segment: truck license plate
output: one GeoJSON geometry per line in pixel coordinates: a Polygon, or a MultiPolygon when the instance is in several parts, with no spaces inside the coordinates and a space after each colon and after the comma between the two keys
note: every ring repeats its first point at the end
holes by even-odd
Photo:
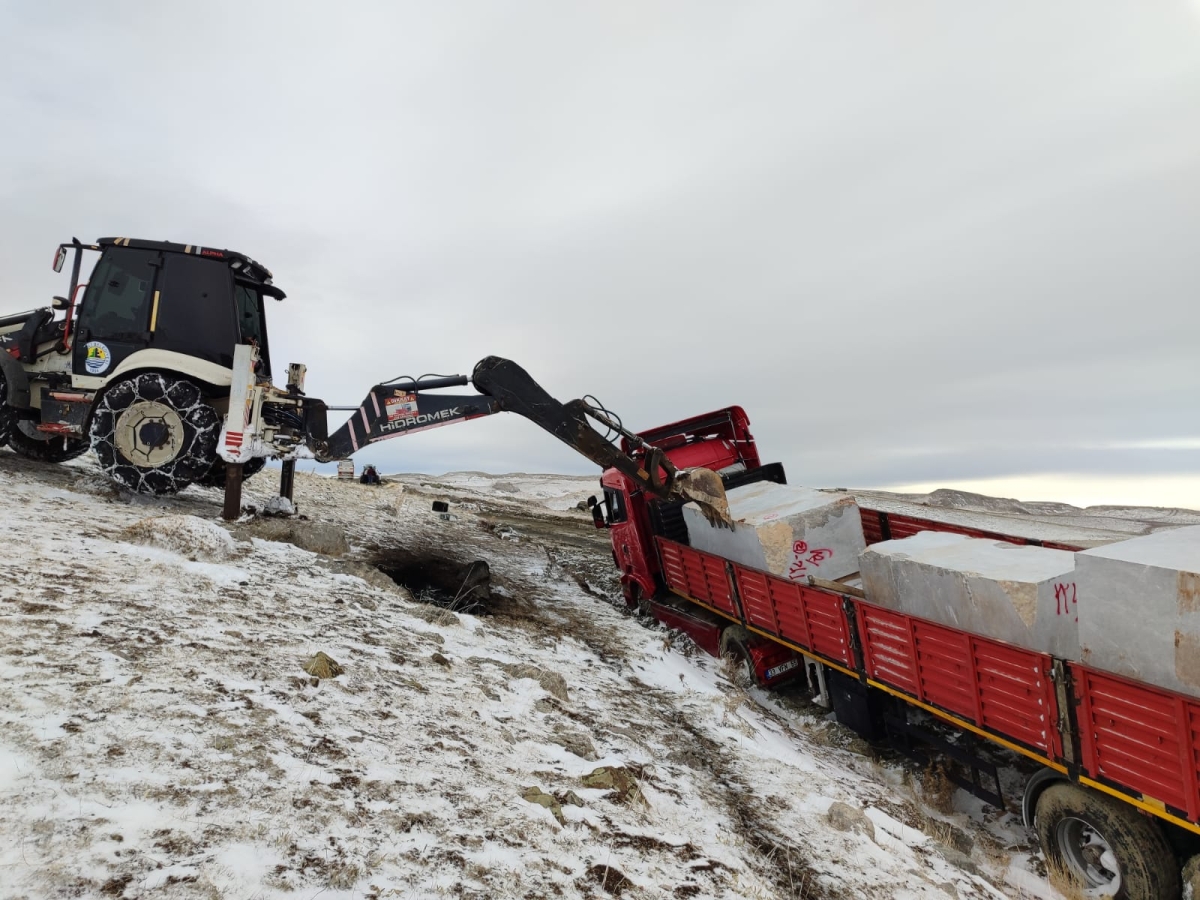
{"type": "Polygon", "coordinates": [[[765,674],[767,678],[772,678],[776,676],[795,669],[799,664],[799,660],[794,658],[785,663],[767,670],[765,674]]]}

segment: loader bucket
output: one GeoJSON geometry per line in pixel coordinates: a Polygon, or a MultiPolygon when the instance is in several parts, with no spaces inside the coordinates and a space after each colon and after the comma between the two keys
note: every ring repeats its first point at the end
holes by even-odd
{"type": "Polygon", "coordinates": [[[699,467],[680,471],[675,482],[675,490],[684,500],[696,502],[708,522],[713,526],[733,528],[733,524],[724,486],[720,475],[711,469],[699,467]]]}

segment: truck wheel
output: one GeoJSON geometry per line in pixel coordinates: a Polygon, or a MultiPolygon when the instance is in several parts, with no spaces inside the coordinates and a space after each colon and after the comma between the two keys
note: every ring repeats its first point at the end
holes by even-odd
{"type": "MultiPolygon", "coordinates": [[[[227,472],[225,461],[218,456],[211,469],[195,482],[202,486],[225,489],[227,472]]],[[[266,466],[266,458],[256,457],[243,464],[243,482],[259,472],[266,466]]]]}
{"type": "Polygon", "coordinates": [[[22,420],[17,422],[8,437],[8,443],[14,452],[26,458],[53,463],[60,463],[77,457],[90,450],[90,443],[85,439],[75,439],[38,431],[31,420],[22,420]]]}
{"type": "Polygon", "coordinates": [[[749,633],[743,626],[734,625],[724,629],[721,634],[719,649],[721,658],[731,657],[734,661],[743,671],[750,684],[762,687],[754,667],[753,661],[748,649],[749,633]]]}
{"type": "Polygon", "coordinates": [[[192,382],[164,374],[145,372],[119,382],[106,390],[97,404],[90,428],[91,445],[96,451],[101,468],[109,477],[135,492],[161,494],[177,492],[210,471],[215,459],[221,420],[215,410],[205,402],[199,388],[192,382]]]}
{"type": "Polygon", "coordinates": [[[1086,898],[1112,897],[1118,900],[1178,900],[1182,891],[1179,865],[1158,824],[1128,804],[1073,784],[1057,783],[1046,788],[1038,799],[1034,824],[1052,874],[1059,871],[1086,898]]]}

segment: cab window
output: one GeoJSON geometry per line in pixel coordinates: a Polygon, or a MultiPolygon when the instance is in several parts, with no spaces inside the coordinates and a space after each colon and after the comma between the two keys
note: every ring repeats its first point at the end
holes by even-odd
{"type": "Polygon", "coordinates": [[[80,329],[87,329],[89,337],[106,339],[123,338],[127,340],[144,339],[149,327],[151,288],[159,258],[157,252],[137,249],[112,248],[105,251],[95,268],[88,283],[80,319],[80,329]]]}
{"type": "Polygon", "coordinates": [[[608,488],[604,488],[605,500],[608,513],[608,525],[616,524],[627,520],[627,512],[624,500],[624,496],[621,492],[608,488]]]}

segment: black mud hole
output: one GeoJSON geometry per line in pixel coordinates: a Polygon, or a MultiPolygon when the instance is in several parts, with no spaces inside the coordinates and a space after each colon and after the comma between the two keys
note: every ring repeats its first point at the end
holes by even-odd
{"type": "Polygon", "coordinates": [[[374,562],[375,566],[395,582],[407,588],[417,600],[458,612],[477,614],[487,613],[491,597],[491,576],[488,563],[483,559],[462,560],[427,552],[395,548],[377,553],[374,562]]]}

